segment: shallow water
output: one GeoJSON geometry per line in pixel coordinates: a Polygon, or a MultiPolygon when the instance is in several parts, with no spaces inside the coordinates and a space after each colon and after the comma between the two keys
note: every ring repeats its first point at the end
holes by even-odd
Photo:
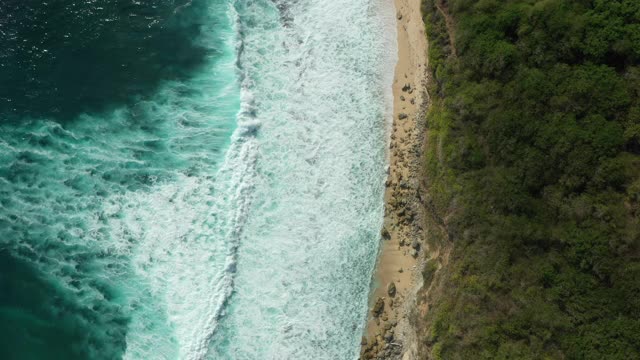
{"type": "Polygon", "coordinates": [[[381,0],[297,0],[94,1],[88,3],[11,1],[0,12],[0,45],[11,50],[0,56],[0,77],[3,81],[0,98],[0,358],[131,359],[348,359],[357,357],[382,218],[385,130],[391,104],[390,88],[395,60],[395,26],[393,5],[381,0]],[[77,15],[77,21],[55,21],[70,14],[77,15]]]}

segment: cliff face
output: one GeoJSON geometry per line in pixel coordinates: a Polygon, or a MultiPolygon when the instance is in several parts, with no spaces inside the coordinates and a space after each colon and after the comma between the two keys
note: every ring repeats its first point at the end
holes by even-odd
{"type": "Polygon", "coordinates": [[[640,3],[633,1],[584,2],[544,1],[497,1],[423,0],[422,10],[429,40],[428,113],[422,180],[416,196],[425,214],[422,282],[409,318],[417,336],[408,350],[405,358],[428,359],[614,359],[640,358],[640,243],[640,51],[634,44],[639,44],[640,3]]]}

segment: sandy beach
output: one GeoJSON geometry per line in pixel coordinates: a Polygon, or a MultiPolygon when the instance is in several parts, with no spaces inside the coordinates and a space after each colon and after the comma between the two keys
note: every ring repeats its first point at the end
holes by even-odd
{"type": "Polygon", "coordinates": [[[411,331],[407,316],[415,288],[419,285],[420,252],[424,251],[422,244],[425,235],[421,220],[422,216],[420,208],[415,200],[420,176],[420,161],[424,136],[423,116],[428,100],[426,90],[427,42],[420,10],[421,0],[395,0],[398,41],[398,60],[395,70],[395,79],[393,84],[394,108],[388,155],[390,168],[385,191],[385,215],[381,248],[374,275],[374,288],[370,297],[370,307],[366,332],[363,337],[361,359],[390,359],[401,358],[410,345],[411,331]]]}

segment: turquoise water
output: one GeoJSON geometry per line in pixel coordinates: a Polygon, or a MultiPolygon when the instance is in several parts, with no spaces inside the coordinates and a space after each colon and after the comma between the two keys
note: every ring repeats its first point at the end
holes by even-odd
{"type": "Polygon", "coordinates": [[[137,1],[47,2],[15,0],[0,8],[0,45],[9,50],[0,54],[0,247],[0,359],[349,359],[357,357],[365,317],[369,285],[379,239],[385,159],[385,131],[391,105],[390,88],[395,60],[395,27],[393,6],[382,0],[249,0],[137,1]]]}

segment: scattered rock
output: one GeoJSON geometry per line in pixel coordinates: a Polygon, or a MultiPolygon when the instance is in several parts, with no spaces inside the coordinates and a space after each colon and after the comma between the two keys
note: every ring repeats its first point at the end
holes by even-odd
{"type": "Polygon", "coordinates": [[[411,85],[407,83],[407,84],[404,85],[402,89],[403,92],[407,92],[411,90],[412,90],[412,89],[411,85]]]}
{"type": "Polygon", "coordinates": [[[367,339],[365,336],[363,336],[361,341],[361,345],[364,346],[366,346],[368,344],[367,339]]]}
{"type": "Polygon", "coordinates": [[[405,101],[405,97],[401,95],[400,98],[401,101],[405,101]]]}
{"type": "Polygon", "coordinates": [[[416,258],[418,254],[417,250],[415,249],[411,249],[410,254],[412,257],[416,258]]]}
{"type": "Polygon", "coordinates": [[[389,283],[387,287],[387,292],[389,296],[394,297],[396,293],[396,287],[393,281],[389,283]]]}
{"type": "Polygon", "coordinates": [[[408,115],[405,113],[400,113],[398,116],[399,121],[400,120],[403,120],[408,118],[408,115]]]}
{"type": "Polygon", "coordinates": [[[410,102],[413,106],[415,104],[415,100],[413,97],[411,100],[410,98],[410,102]]]}
{"type": "Polygon", "coordinates": [[[403,268],[401,268],[397,271],[400,273],[403,273],[403,268]]]}
{"type": "Polygon", "coordinates": [[[413,249],[418,250],[420,245],[418,241],[415,239],[413,240],[411,245],[413,249]]]}
{"type": "Polygon", "coordinates": [[[399,11],[397,14],[397,20],[401,20],[403,17],[401,13],[399,11]]]}

